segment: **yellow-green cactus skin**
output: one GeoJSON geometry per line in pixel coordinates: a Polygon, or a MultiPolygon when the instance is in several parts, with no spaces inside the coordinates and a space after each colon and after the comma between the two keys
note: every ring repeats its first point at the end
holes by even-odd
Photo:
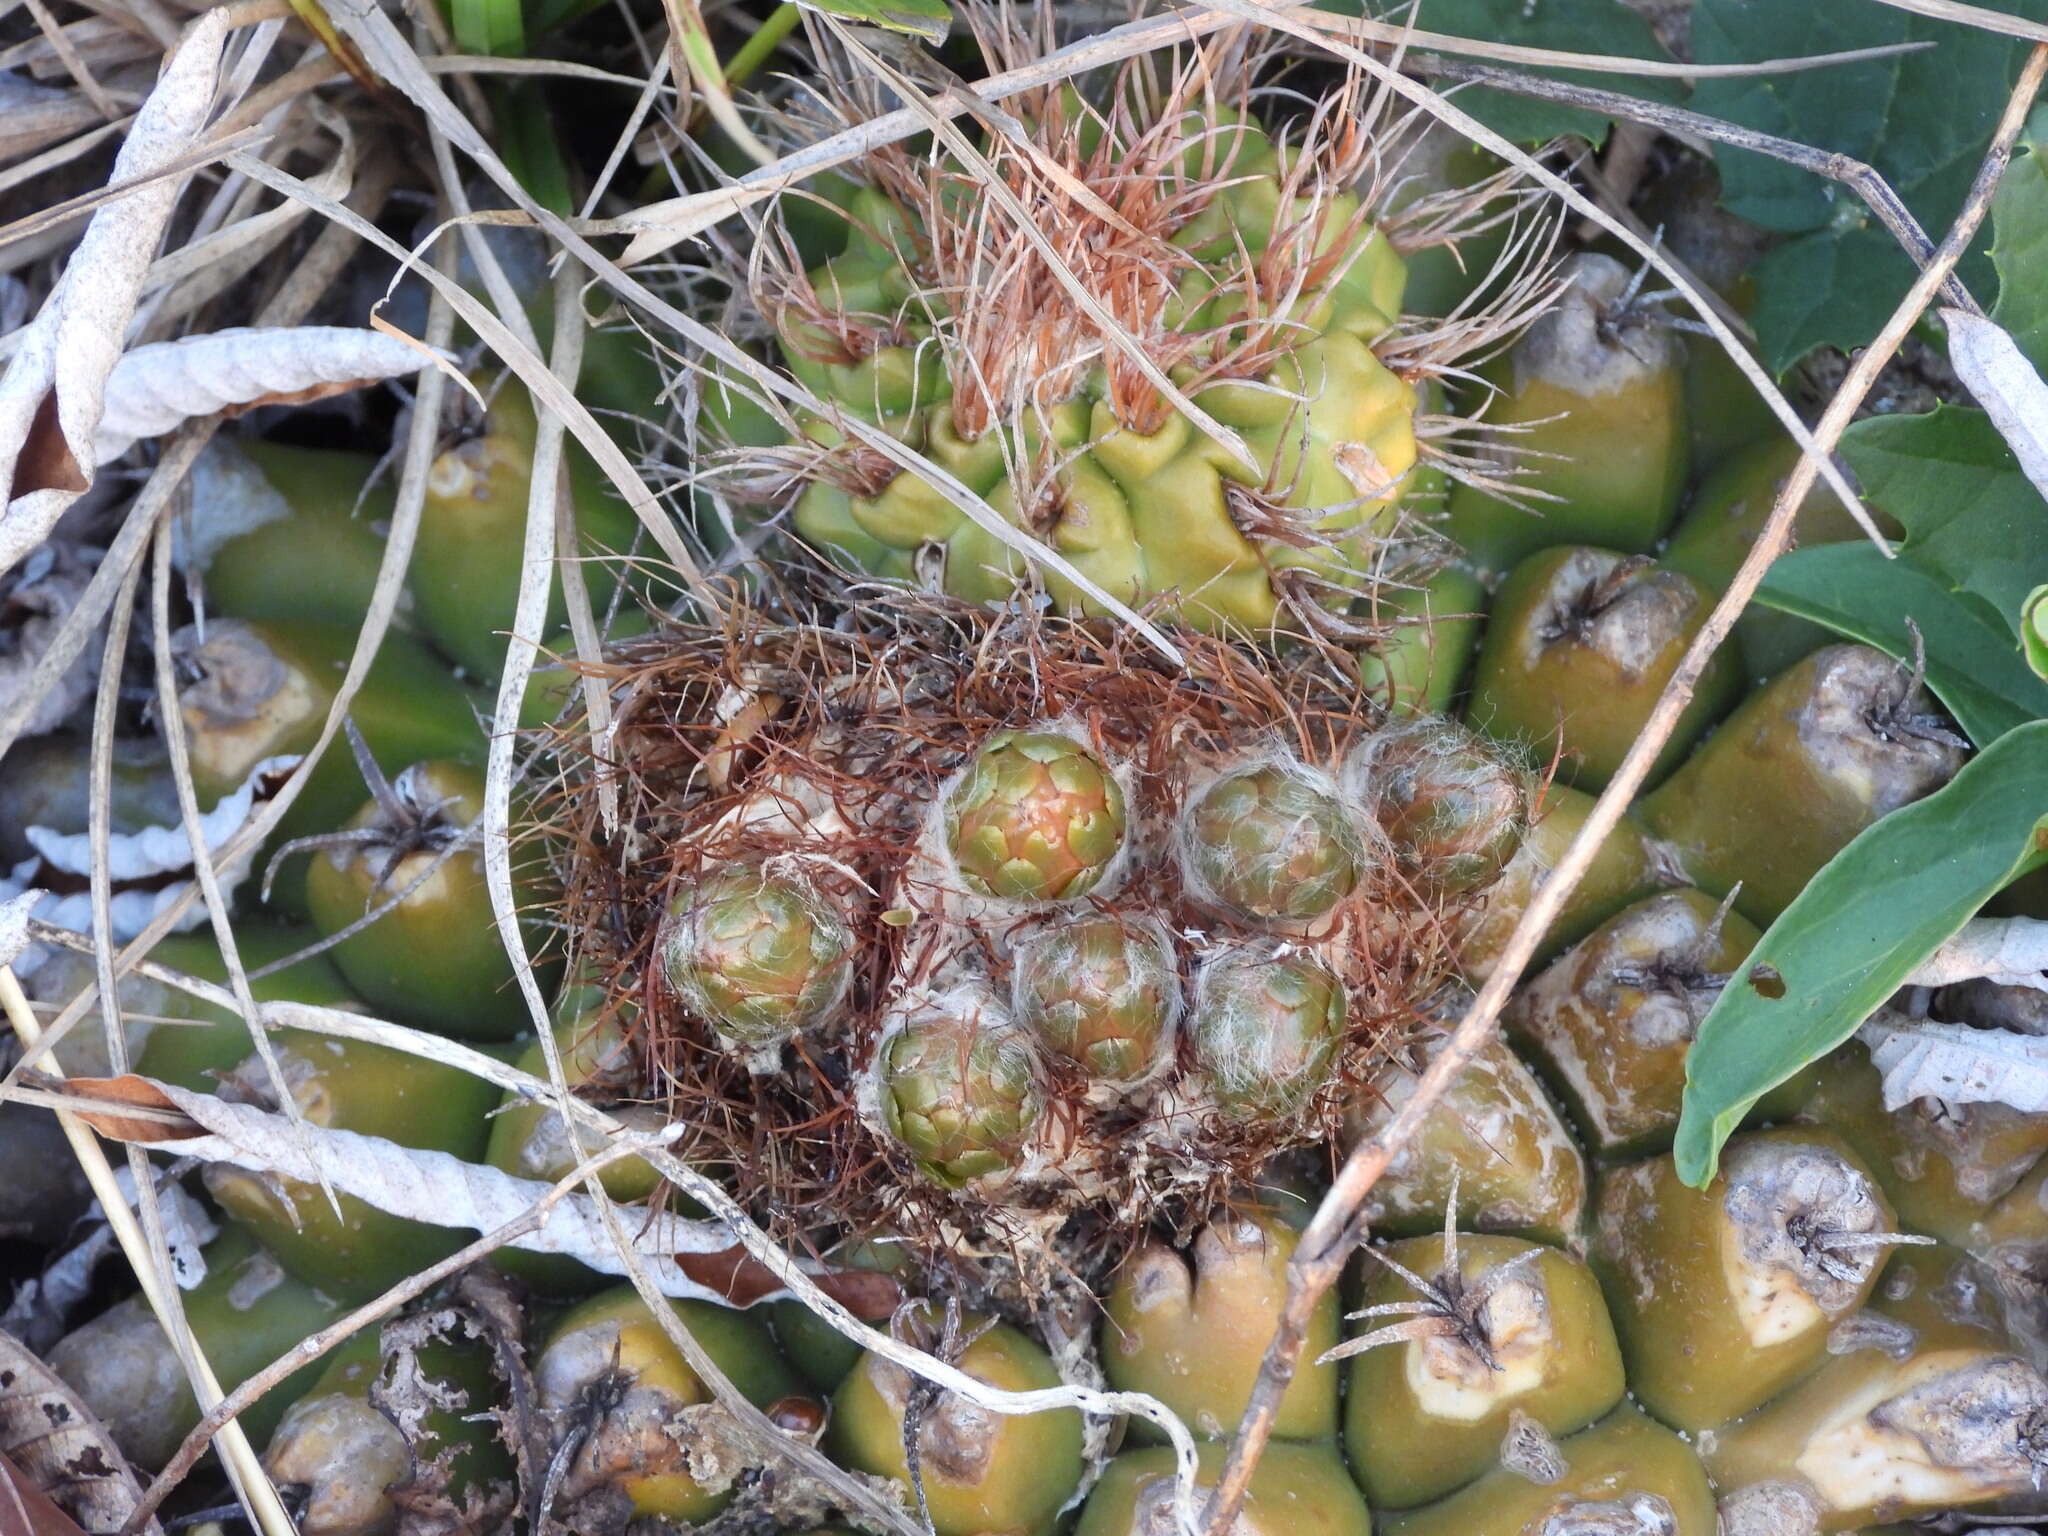
{"type": "Polygon", "coordinates": [[[1717,1536],[1716,1502],[1697,1453],[1686,1441],[1625,1404],[1596,1426],[1558,1443],[1554,1481],[1537,1482],[1523,1469],[1499,1467],[1455,1495],[1413,1512],[1393,1516],[1383,1525],[1387,1536],[1607,1536],[1613,1532],[1654,1531],[1663,1536],[1717,1536]]]}
{"type": "MultiPolygon", "coordinates": [[[[1409,1274],[1370,1260],[1363,1296],[1367,1312],[1422,1301],[1408,1274],[1421,1279],[1435,1294],[1423,1293],[1445,1332],[1367,1347],[1348,1363],[1346,1445],[1353,1471],[1376,1509],[1413,1507],[1453,1492],[1495,1466],[1518,1413],[1558,1438],[1593,1424],[1620,1401],[1625,1385],[1621,1355],[1599,1284],[1583,1262],[1555,1249],[1514,1237],[1459,1236],[1454,1253],[1441,1236],[1406,1240],[1377,1251],[1409,1274]]],[[[1362,1317],[1357,1332],[1365,1336],[1394,1315],[1384,1312],[1362,1317]]]]}
{"type": "MultiPolygon", "coordinates": [[[[1100,1343],[1104,1375],[1116,1390],[1148,1392],[1167,1404],[1197,1435],[1215,1441],[1232,1435],[1248,1401],[1287,1287],[1287,1267],[1299,1238],[1275,1213],[1251,1209],[1239,1215],[1223,1215],[1199,1232],[1186,1255],[1160,1243],[1147,1244],[1123,1264],[1104,1298],[1100,1343]]],[[[1338,1341],[1338,1297],[1326,1291],[1310,1317],[1303,1356],[1277,1408],[1273,1433],[1285,1440],[1319,1440],[1334,1436],[1338,1426],[1338,1367],[1317,1358],[1338,1341]]],[[[1140,1441],[1163,1438],[1148,1422],[1133,1419],[1129,1433],[1140,1441]]]]}
{"type": "MultiPolygon", "coordinates": [[[[1241,113],[1221,109],[1166,118],[1127,143],[1128,122],[1033,123],[1044,145],[1148,240],[1119,257],[1119,227],[1091,213],[1093,279],[1158,372],[1141,369],[1091,312],[1048,278],[1042,295],[1024,281],[974,314],[955,309],[975,240],[955,195],[925,193],[912,182],[863,188],[851,201],[852,237],[843,253],[758,295],[777,325],[784,362],[821,399],[929,456],[1017,531],[1041,541],[1107,594],[1166,620],[1212,631],[1256,633],[1288,625],[1285,573],[1341,583],[1361,572],[1366,541],[1389,532],[1418,475],[1417,387],[1374,353],[1399,316],[1406,265],[1348,192],[1310,184],[1297,149],[1277,145],[1241,113]]],[[[925,481],[822,419],[808,425],[825,461],[795,502],[794,527],[811,544],[852,567],[901,580],[940,569],[945,590],[973,602],[1005,602],[1028,571],[1026,558],[925,481]]],[[[1057,610],[1099,616],[1105,606],[1058,570],[1039,572],[1057,610]]]]}

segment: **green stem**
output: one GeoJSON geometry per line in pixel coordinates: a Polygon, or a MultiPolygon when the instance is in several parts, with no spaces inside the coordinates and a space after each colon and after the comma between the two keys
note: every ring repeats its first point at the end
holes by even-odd
{"type": "Polygon", "coordinates": [[[723,71],[728,88],[740,86],[769,58],[777,46],[795,30],[801,18],[801,10],[794,0],[783,0],[750,38],[740,47],[723,71]]]}

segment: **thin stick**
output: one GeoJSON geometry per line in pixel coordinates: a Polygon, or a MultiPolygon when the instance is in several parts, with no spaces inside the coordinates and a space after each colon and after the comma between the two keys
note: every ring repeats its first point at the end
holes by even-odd
{"type": "Polygon", "coordinates": [[[1516,979],[1639,788],[1689,700],[1699,678],[1786,544],[1798,509],[1814,483],[1821,456],[1832,451],[1876,379],[1964,253],[1983,219],[2048,67],[2048,44],[2031,53],[1964,207],[1951,230],[1876,339],[1858,356],[1814,433],[1814,442],[1780,488],[1769,518],[1735,576],[1690,646],[1609,786],[1600,795],[1579,834],[1521,916],[1495,969],[1443,1050],[1387,1125],[1353,1149],[1307,1228],[1290,1264],[1288,1298],[1206,1514],[1204,1530],[1211,1536],[1231,1530],[1259,1456],[1270,1437],[1281,1396],[1290,1382],[1316,1302],[1337,1278],[1358,1238],[1357,1211],[1398,1150],[1410,1142],[1465,1066],[1485,1048],[1516,979]]]}
{"type": "MultiPolygon", "coordinates": [[[[165,1292],[152,1247],[118,1185],[113,1170],[93,1132],[72,1111],[58,1109],[57,1119],[166,1338],[177,1338],[179,1318],[165,1292]]],[[[221,1428],[220,1443],[222,1461],[235,1480],[262,1536],[297,1536],[292,1523],[239,1421],[230,1420],[221,1428]]],[[[41,1035],[39,1024],[11,966],[0,966],[0,1005],[24,1047],[34,1047],[41,1035]]],[[[194,1339],[188,1367],[201,1405],[208,1408],[223,1398],[219,1382],[194,1339]]],[[[64,1074],[53,1060],[47,1068],[48,1075],[61,1079],[64,1074]]]]}

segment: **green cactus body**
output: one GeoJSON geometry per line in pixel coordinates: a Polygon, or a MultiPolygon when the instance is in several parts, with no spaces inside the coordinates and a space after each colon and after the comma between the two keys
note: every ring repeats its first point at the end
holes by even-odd
{"type": "MultiPolygon", "coordinates": [[[[1691,578],[1648,561],[1586,546],[1547,549],[1516,565],[1498,591],[1475,667],[1468,716],[1474,725],[1500,740],[1520,744],[1545,757],[1554,742],[1562,746],[1559,774],[1581,789],[1599,791],[1618,769],[1712,607],[1710,594],[1691,578]]],[[[1650,773],[1652,782],[1675,767],[1703,731],[1736,700],[1741,680],[1737,662],[1723,650],[1710,661],[1650,773]]]]}
{"type": "MultiPolygon", "coordinates": [[[[1022,1415],[992,1414],[949,1393],[927,1407],[916,1426],[918,1469],[936,1536],[1049,1536],[1059,1511],[1080,1485],[1084,1469],[1081,1415],[1070,1407],[1022,1415]]],[[[912,1483],[905,1433],[914,1378],[890,1361],[867,1352],[837,1390],[826,1445],[840,1465],[896,1482],[909,1497],[912,1483]]],[[[989,1385],[1014,1392],[1057,1387],[1061,1378],[1051,1358],[1038,1342],[1011,1326],[969,1316],[962,1331],[968,1341],[954,1362],[961,1371],[989,1385]]],[[[936,1309],[926,1302],[897,1324],[898,1331],[936,1332],[936,1309]]]]}
{"type": "Polygon", "coordinates": [[[1320,961],[1305,953],[1279,954],[1261,945],[1246,945],[1213,956],[1199,973],[1187,1026],[1198,1073],[1220,1113],[1229,1121],[1284,1120],[1302,1114],[1326,1081],[1347,1022],[1347,1000],[1342,982],[1320,961]]]}
{"type": "Polygon", "coordinates": [[[1697,1453],[1687,1442],[1625,1404],[1599,1424],[1556,1444],[1556,1463],[1539,1469],[1548,1482],[1529,1476],[1533,1468],[1500,1466],[1458,1493],[1419,1510],[1390,1517],[1385,1526],[1386,1536],[1615,1536],[1619,1533],[1655,1532],[1662,1536],[1718,1536],[1715,1498],[1697,1453]]]}
{"type": "Polygon", "coordinates": [[[1124,794],[1111,771],[1079,742],[1052,731],[1001,731],[988,738],[945,800],[945,839],[966,883],[979,894],[1032,902],[1074,899],[1097,887],[1123,844],[1126,828],[1124,794]]]}
{"type": "MultiPolygon", "coordinates": [[[[1609,921],[1523,988],[1503,1017],[1511,1038],[1540,1063],[1572,1106],[1594,1150],[1605,1157],[1662,1150],[1667,1146],[1679,1120],[1686,1059],[1700,1021],[1760,936],[1754,926],[1696,890],[1678,890],[1647,898],[1609,921]]],[[[1770,1119],[1796,1105],[1800,1095],[1775,1090],[1756,1113],[1770,1119]]]]}
{"type": "Polygon", "coordinates": [[[1557,306],[1537,320],[1516,344],[1482,374],[1500,392],[1485,415],[1489,422],[1515,431],[1501,440],[1502,473],[1529,507],[1510,506],[1476,484],[1459,484],[1451,492],[1445,530],[1478,567],[1499,572],[1542,548],[1578,542],[1633,554],[1651,550],[1676,512],[1687,474],[1689,452],[1680,351],[1654,314],[1626,302],[1633,288],[1629,272],[1610,257],[1589,251],[1564,264],[1572,283],[1557,306]]]}
{"type": "MultiPolygon", "coordinates": [[[[1725,590],[1762,531],[1778,491],[1799,460],[1799,445],[1773,426],[1767,434],[1719,466],[1703,480],[1659,560],[1667,567],[1685,574],[1716,594],[1725,590]]],[[[1813,622],[1751,603],[1733,631],[1750,681],[1763,682],[1829,642],[1830,633],[1813,622]]],[[[1794,517],[1793,546],[1801,548],[1862,538],[1863,530],[1825,481],[1817,478],[1794,517]]],[[[1740,388],[1754,400],[1754,391],[1744,379],[1740,388]]],[[[1725,357],[1716,345],[1711,355],[1725,357]]]]}
{"type": "MultiPolygon", "coordinates": [[[[1619,1403],[1625,1386],[1621,1356],[1599,1285],[1584,1263],[1555,1249],[1509,1237],[1460,1236],[1453,1252],[1440,1235],[1394,1243],[1383,1253],[1435,1292],[1423,1303],[1445,1332],[1366,1348],[1349,1362],[1346,1444],[1354,1472],[1375,1508],[1409,1508],[1453,1492],[1495,1465],[1517,1412],[1559,1438],[1591,1424],[1619,1403]]],[[[1367,1309],[1402,1307],[1418,1299],[1412,1282],[1391,1267],[1369,1264],[1363,1296],[1367,1309]]],[[[1384,1311],[1360,1318],[1364,1336],[1391,1315],[1384,1311]]]]}
{"type": "Polygon", "coordinates": [[[1414,588],[1380,590],[1364,614],[1368,621],[1394,626],[1385,639],[1359,654],[1360,679],[1366,691],[1399,715],[1449,712],[1466,679],[1487,606],[1486,585],[1476,574],[1451,564],[1414,588]]]}
{"type": "Polygon", "coordinates": [[[1044,1111],[1044,1099],[1031,1038],[1012,1024],[993,1001],[976,989],[962,986],[913,1009],[897,1032],[885,1040],[875,1069],[884,1127],[931,1178],[950,1188],[1010,1172],[1023,1155],[1044,1111]]]}
{"type": "Polygon", "coordinates": [[[1831,857],[1881,816],[1940,787],[1961,764],[1964,748],[1933,716],[1905,670],[1867,646],[1837,645],[1817,651],[1748,697],[1676,772],[1639,804],[1642,823],[1668,844],[1693,883],[1718,897],[1740,885],[1736,908],[1761,928],[1773,922],[1831,857]]]}
{"type": "MultiPolygon", "coordinates": [[[[1174,1411],[1198,1436],[1216,1441],[1232,1435],[1248,1401],[1287,1290],[1287,1268],[1300,1239],[1277,1214],[1253,1208],[1240,1215],[1222,1215],[1198,1234],[1186,1255],[1162,1244],[1147,1244],[1123,1264],[1104,1298],[1100,1350],[1105,1374],[1112,1389],[1152,1393],[1174,1411]]],[[[1332,1291],[1321,1297],[1310,1319],[1301,1361],[1276,1410],[1272,1432],[1284,1440],[1310,1441],[1330,1438],[1338,1428],[1338,1366],[1318,1360],[1338,1340],[1340,1326],[1337,1297],[1332,1291]]],[[[1132,1419],[1133,1439],[1154,1443],[1164,1436],[1144,1420],[1132,1419]]]]}
{"type": "Polygon", "coordinates": [[[1160,1068],[1170,1051],[1180,1007],[1178,968],[1171,940],[1156,918],[1126,919],[1106,912],[1045,928],[1020,943],[1012,960],[1011,1005],[1013,1016],[1051,1053],[1070,1062],[1092,1080],[1113,1087],[1135,1084],[1160,1068]]]}
{"type": "Polygon", "coordinates": [[[662,959],[668,985],[728,1039],[745,1047],[770,1047],[825,1020],[844,996],[851,979],[854,936],[831,902],[812,882],[798,875],[747,869],[729,869],[711,873],[674,899],[662,959]]]}
{"type": "MultiPolygon", "coordinates": [[[[1342,1458],[1331,1445],[1275,1442],[1268,1445],[1251,1474],[1240,1513],[1231,1528],[1233,1536],[1370,1536],[1373,1526],[1369,1508],[1346,1473],[1342,1458]]],[[[1149,1536],[1174,1529],[1175,1453],[1169,1446],[1125,1450],[1109,1464],[1082,1511],[1073,1536],[1149,1536]]],[[[1217,1443],[1198,1444],[1197,1516],[1221,1474],[1228,1447],[1217,1443]]]]}
{"type": "MultiPolygon", "coordinates": [[[[1081,273],[1195,408],[1243,443],[1242,458],[1160,392],[1088,309],[1036,268],[973,311],[952,306],[953,283],[971,280],[977,240],[1001,238],[964,209],[956,188],[928,189],[906,174],[852,197],[853,235],[844,253],[758,297],[778,326],[785,363],[816,394],[930,456],[1019,531],[1039,539],[1107,593],[1167,621],[1214,631],[1261,632],[1286,623],[1286,572],[1339,584],[1363,570],[1368,541],[1389,531],[1417,473],[1417,390],[1372,350],[1399,315],[1406,266],[1348,192],[1309,191],[1293,174],[1300,151],[1278,148],[1238,113],[1189,113],[1128,145],[1101,123],[1048,149],[1150,240],[1140,254],[1115,249],[1126,236],[1090,212],[1081,244],[1103,270],[1081,273]]],[[[922,480],[821,422],[809,429],[829,460],[796,501],[794,526],[813,545],[868,572],[909,580],[938,551],[946,590],[971,601],[1007,601],[1026,571],[1026,559],[922,480]]],[[[1103,605],[1058,571],[1040,573],[1057,609],[1099,616],[1103,605]]]]}
{"type": "Polygon", "coordinates": [[[1820,1365],[1832,1325],[1867,1300],[1882,1266],[1895,1221],[1874,1180],[1841,1142],[1823,1132],[1788,1129],[1747,1133],[1730,1141],[1720,1177],[1703,1192],[1682,1185],[1668,1156],[1609,1170],[1596,1200],[1595,1264],[1602,1274],[1636,1397],[1661,1420],[1689,1433],[1717,1429],[1755,1408],[1820,1365]]]}
{"type": "Polygon", "coordinates": [[[1357,886],[1365,855],[1358,828],[1347,806],[1334,794],[1284,764],[1266,763],[1227,771],[1193,797],[1182,817],[1183,860],[1199,889],[1221,907],[1261,922],[1306,922],[1325,916],[1357,886]]]}
{"type": "MultiPolygon", "coordinates": [[[[1412,1236],[1442,1230],[1455,1198],[1456,1223],[1461,1230],[1520,1235],[1563,1246],[1577,1238],[1588,1198],[1585,1161],[1570,1130],[1541,1084],[1507,1046],[1495,1041],[1458,1074],[1443,1099],[1390,1162],[1362,1211],[1377,1235],[1412,1236]]],[[[1385,1072],[1345,1116],[1346,1145],[1380,1132],[1413,1091],[1420,1072],[1385,1072]]],[[[1429,1045],[1430,1056],[1442,1051],[1446,1035],[1429,1045]]]]}

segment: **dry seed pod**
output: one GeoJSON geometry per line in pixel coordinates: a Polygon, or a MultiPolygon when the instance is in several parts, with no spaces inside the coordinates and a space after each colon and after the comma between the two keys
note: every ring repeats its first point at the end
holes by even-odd
{"type": "MultiPolygon", "coordinates": [[[[1103,1301],[1100,1354],[1107,1383],[1115,1390],[1147,1392],[1162,1399],[1198,1436],[1221,1440],[1233,1433],[1247,1403],[1287,1288],[1287,1268],[1299,1236],[1276,1215],[1255,1209],[1221,1216],[1200,1232],[1185,1255],[1162,1243],[1146,1244],[1119,1269],[1103,1301]]],[[[1338,1304],[1334,1291],[1322,1296],[1309,1322],[1302,1360],[1278,1407],[1272,1433],[1285,1440],[1327,1439],[1337,1431],[1338,1374],[1336,1366],[1318,1359],[1338,1338],[1338,1304]]],[[[1161,1437],[1144,1420],[1132,1420],[1131,1436],[1147,1442],[1161,1437]]]]}
{"type": "MultiPolygon", "coordinates": [[[[996,1414],[951,1392],[927,1398],[914,1378],[893,1363],[869,1352],[836,1392],[826,1445],[841,1466],[899,1483],[908,1499],[916,1500],[906,1446],[914,1397],[919,1405],[914,1430],[923,1500],[936,1536],[978,1536],[991,1532],[1043,1533],[1078,1488],[1083,1474],[1082,1417],[1073,1408],[1021,1415],[996,1414]]],[[[979,1382],[1013,1391],[1043,1390],[1060,1384],[1052,1359],[1036,1341],[1006,1325],[917,1302],[901,1311],[892,1327],[903,1338],[942,1355],[979,1382]]]]}
{"type": "MultiPolygon", "coordinates": [[[[1648,561],[1586,546],[1546,550],[1517,565],[1496,593],[1474,674],[1467,719],[1491,736],[1542,753],[1561,740],[1560,777],[1589,792],[1604,787],[1632,746],[1713,605],[1710,594],[1691,578],[1648,561]]],[[[1725,650],[1712,659],[1651,770],[1649,783],[1669,772],[1740,692],[1740,667],[1725,650]]]]}
{"type": "MultiPolygon", "coordinates": [[[[1269,1444],[1252,1472],[1241,1511],[1231,1527],[1231,1536],[1372,1536],[1372,1516],[1335,1450],[1327,1444],[1295,1444],[1279,1441],[1269,1444]]],[[[1072,1536],[1166,1536],[1177,1529],[1174,1522],[1175,1464],[1173,1448],[1163,1446],[1123,1451],[1107,1467],[1083,1509],[1072,1536]]],[[[1215,1442],[1198,1445],[1197,1510],[1221,1473],[1226,1447],[1215,1442]]]]}
{"type": "Polygon", "coordinates": [[[1598,1283],[1586,1265],[1555,1249],[1513,1238],[1461,1236],[1453,1233],[1371,1249],[1363,1310],[1351,1315],[1365,1327],[1338,1351],[1355,1355],[1349,1367],[1346,1448],[1355,1474],[1375,1509],[1408,1508],[1449,1494],[1494,1466],[1517,1412],[1554,1436],[1566,1436],[1596,1421],[1619,1401],[1625,1388],[1621,1356],[1598,1283]]]}
{"type": "Polygon", "coordinates": [[[1882,1079],[1861,1042],[1851,1041],[1804,1075],[1813,1089],[1798,1113],[1802,1121],[1820,1125],[1842,1138],[1869,1165],[1905,1226],[1952,1243],[1964,1243],[1973,1224],[2048,1153],[2048,1116],[2026,1113],[1995,1102],[1956,1104],[1930,1099],[1917,1099],[1893,1111],[1884,1108],[1882,1079]]]}
{"type": "MultiPolygon", "coordinates": [[[[1496,1039],[1456,1077],[1445,1096],[1391,1161],[1361,1211],[1376,1233],[1401,1236],[1440,1231],[1453,1214],[1460,1230],[1521,1235],[1564,1246],[1576,1238],[1583,1219],[1587,1190],[1585,1160],[1545,1089],[1510,1050],[1496,1039]]],[[[1383,1128],[1412,1092],[1422,1068],[1382,1072],[1370,1098],[1354,1104],[1346,1115],[1344,1131],[1347,1147],[1383,1128]]],[[[1431,1057],[1447,1044],[1447,1035],[1431,1043],[1431,1057]]]]}
{"type": "Polygon", "coordinates": [[[1197,974],[1187,1027],[1198,1074],[1220,1112],[1228,1120],[1285,1119],[1301,1115],[1324,1084],[1347,1022],[1347,1002],[1342,981],[1309,952],[1280,953],[1265,945],[1250,943],[1210,955],[1197,974]]]}
{"type": "Polygon", "coordinates": [[[1866,1300],[1891,1246],[1899,1242],[1892,1214],[1875,1181],[1844,1144],[1822,1132],[1781,1130],[1750,1133],[1729,1141],[1717,1180],[1704,1191],[1684,1186],[1668,1156],[1611,1170],[1596,1199],[1596,1257],[1629,1366],[1629,1382],[1638,1399],[1662,1420],[1690,1433],[1715,1429],[1755,1408],[1820,1364],[1831,1326],[1866,1300]]]}
{"type": "Polygon", "coordinates": [[[822,1024],[843,999],[851,981],[854,937],[837,905],[802,871],[733,867],[710,872],[674,899],[661,943],[662,977],[688,1007],[711,1024],[722,1038],[743,1050],[770,1053],[793,1035],[822,1024]]]}
{"type": "MultiPolygon", "coordinates": [[[[1664,1149],[1679,1120],[1687,1054],[1702,1018],[1761,935],[1744,919],[1695,889],[1652,896],[1615,916],[1521,989],[1502,1018],[1514,1044],[1536,1058],[1561,1090],[1596,1153],[1608,1157],[1664,1149]]],[[[1789,1108],[1797,1099],[1777,1091],[1758,1113],[1770,1119],[1773,1108],[1789,1108]]]]}
{"type": "Polygon", "coordinates": [[[1019,942],[1012,957],[1010,1005],[1014,1019],[1055,1056],[1070,1062],[1093,1082],[1109,1088],[1128,1088],[1156,1074],[1171,1061],[1182,1001],[1177,960],[1170,935],[1155,916],[1100,913],[1042,928],[1019,942]]]}
{"type": "Polygon", "coordinates": [[[1492,882],[1520,848],[1530,823],[1530,786],[1526,772],[1497,748],[1448,719],[1426,717],[1407,724],[1391,726],[1363,738],[1345,766],[1344,785],[1374,817],[1392,845],[1399,868],[1432,894],[1464,894],[1492,882]]]}
{"type": "Polygon", "coordinates": [[[873,1069],[883,1126],[927,1175],[948,1188],[997,1179],[1017,1169],[1044,1113],[1044,1093],[1034,1044],[979,983],[962,983],[932,998],[913,998],[882,1040],[873,1069]]]}
{"type": "Polygon", "coordinates": [[[998,731],[984,742],[945,798],[943,814],[945,842],[968,886],[978,894],[1036,903],[1076,899],[1097,887],[1122,848],[1127,828],[1123,792],[1111,770],[1078,741],[1056,731],[998,731]]]}
{"type": "Polygon", "coordinates": [[[1717,1536],[1715,1501],[1698,1456],[1687,1442],[1625,1404],[1599,1424],[1557,1444],[1564,1471],[1554,1482],[1539,1483],[1508,1467],[1494,1470],[1458,1493],[1425,1508],[1387,1518],[1384,1536],[1717,1536]]]}
{"type": "Polygon", "coordinates": [[[1858,645],[1823,648],[1751,695],[1669,780],[1642,801],[1638,814],[1653,834],[1666,841],[1694,884],[1719,896],[1740,885],[1737,909],[1761,927],[1773,922],[1827,860],[1880,817],[1941,787],[1961,765],[1965,745],[1933,715],[1914,675],[1881,653],[1858,645]]]}
{"type": "Polygon", "coordinates": [[[1557,304],[1532,324],[1515,346],[1481,372],[1500,392],[1485,414],[1489,424],[1508,429],[1493,452],[1507,485],[1531,500],[1527,510],[1504,503],[1476,484],[1453,488],[1444,531],[1480,566],[1498,571],[1549,545],[1584,543],[1631,553],[1648,552],[1675,514],[1688,471],[1681,351],[1656,306],[1638,301],[1642,279],[1605,254],[1587,252],[1568,258],[1560,269],[1570,284],[1557,304]]]}
{"type": "Polygon", "coordinates": [[[1323,777],[1295,764],[1272,761],[1229,769],[1190,795],[1181,817],[1181,855],[1193,888],[1219,909],[1266,923],[1308,923],[1325,916],[1355,888],[1363,874],[1366,856],[1356,818],[1323,777]]]}
{"type": "Polygon", "coordinates": [[[1984,1503],[2026,1490],[2048,1472],[2048,1381],[2014,1355],[1984,1348],[1917,1349],[1903,1360],[1874,1347],[1838,1357],[1753,1417],[1719,1435],[1705,1457],[1721,1495],[1726,1536],[1810,1536],[1984,1503]]]}

